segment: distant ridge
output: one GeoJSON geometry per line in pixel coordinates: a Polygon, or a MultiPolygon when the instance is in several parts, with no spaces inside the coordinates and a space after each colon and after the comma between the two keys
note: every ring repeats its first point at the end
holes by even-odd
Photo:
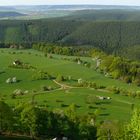
{"type": "Polygon", "coordinates": [[[16,9],[12,6],[0,6],[0,11],[14,11],[16,9]]]}
{"type": "Polygon", "coordinates": [[[140,6],[133,6],[117,5],[118,6],[114,5],[30,5],[24,6],[26,5],[21,5],[19,6],[0,6],[0,11],[3,10],[8,10],[6,11],[10,10],[8,11],[14,10],[15,12],[15,10],[36,11],[40,11],[55,10],[78,10],[93,9],[124,9],[129,10],[127,9],[132,10],[130,9],[135,10],[140,10],[140,6]]]}
{"type": "Polygon", "coordinates": [[[23,14],[16,12],[9,11],[3,12],[0,11],[0,18],[12,17],[25,16],[25,14],[23,14]]]}

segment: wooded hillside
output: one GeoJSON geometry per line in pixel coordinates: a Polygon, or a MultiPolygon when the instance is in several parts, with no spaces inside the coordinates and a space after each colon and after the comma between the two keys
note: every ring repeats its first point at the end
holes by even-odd
{"type": "Polygon", "coordinates": [[[99,22],[91,21],[67,20],[63,19],[50,19],[44,20],[46,19],[42,20],[22,21],[19,20],[15,22],[16,21],[0,21],[0,42],[6,44],[22,44],[23,46],[30,47],[32,43],[56,43],[68,45],[90,45],[99,48],[104,51],[108,53],[119,54],[123,54],[123,52],[127,53],[130,58],[133,57],[133,59],[138,59],[136,54],[136,57],[134,51],[132,48],[134,47],[139,51],[139,47],[135,47],[136,46],[140,45],[140,22],[120,21],[103,21],[99,22]],[[128,51],[131,49],[133,51],[128,51]],[[131,54],[132,52],[133,56],[131,54]]]}

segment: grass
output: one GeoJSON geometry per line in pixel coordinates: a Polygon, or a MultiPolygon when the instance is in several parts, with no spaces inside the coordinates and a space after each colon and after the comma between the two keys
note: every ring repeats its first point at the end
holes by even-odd
{"type": "Polygon", "coordinates": [[[100,104],[96,105],[94,102],[90,104],[90,106],[94,107],[90,109],[88,108],[89,104],[86,103],[86,98],[91,95],[95,96],[97,95],[106,96],[110,96],[110,94],[108,93],[103,93],[95,90],[83,89],[73,89],[75,90],[71,90],[67,93],[64,92],[66,91],[62,91],[56,92],[52,94],[44,94],[37,96],[38,103],[41,104],[42,104],[42,98],[43,100],[46,99],[47,101],[47,103],[51,109],[54,108],[62,108],[60,105],[62,104],[69,105],[73,103],[74,103],[78,106],[77,111],[78,114],[81,115],[91,113],[95,111],[97,109],[99,109],[100,115],[99,114],[100,119],[113,119],[118,118],[118,116],[115,116],[120,112],[124,112],[125,109],[125,113],[121,114],[121,115],[119,114],[119,118],[122,119],[123,119],[124,116],[128,118],[127,116],[130,116],[129,113],[131,111],[130,104],[122,102],[127,100],[122,99],[122,101],[117,100],[116,97],[113,96],[111,101],[100,101],[100,104]],[[56,99],[62,101],[62,103],[57,102],[56,103],[56,99]],[[129,108],[128,106],[129,105],[129,108]]]}
{"type": "MultiPolygon", "coordinates": [[[[42,53],[37,51],[31,50],[24,50],[4,49],[0,49],[0,97],[10,104],[10,105],[14,105],[21,102],[26,102],[31,100],[34,93],[33,91],[35,91],[39,94],[34,97],[39,106],[47,106],[49,110],[59,108],[64,109],[72,103],[75,103],[77,106],[76,112],[80,115],[93,113],[97,108],[99,111],[99,120],[108,119],[120,120],[122,121],[129,120],[132,111],[131,107],[133,103],[139,108],[139,103],[140,99],[135,99],[131,97],[128,97],[105,92],[103,92],[91,89],[84,88],[70,89],[68,91],[64,90],[58,90],[50,92],[43,93],[40,90],[43,85],[52,87],[56,89],[60,87],[51,80],[40,80],[32,81],[32,75],[35,74],[35,71],[30,69],[29,70],[25,69],[16,69],[8,67],[15,59],[18,59],[33,66],[40,70],[44,70],[53,75],[56,76],[60,74],[64,76],[70,76],[74,79],[78,79],[81,78],[85,80],[92,81],[99,85],[108,86],[116,86],[125,89],[129,90],[140,91],[140,87],[138,87],[132,84],[130,85],[118,80],[111,79],[94,70],[95,62],[91,58],[85,57],[81,58],[82,60],[91,62],[93,67],[94,68],[88,68],[84,66],[76,64],[76,63],[71,61],[60,59],[63,57],[72,58],[76,58],[72,56],[67,56],[53,55],[53,59],[46,58],[42,53]],[[94,97],[98,95],[112,97],[112,100],[108,101],[100,101],[99,104],[94,103],[92,104],[87,104],[86,99],[89,95],[94,97]],[[16,99],[11,99],[11,95],[15,89],[29,90],[29,93],[22,96],[17,96],[16,99]],[[20,82],[13,84],[8,84],[4,81],[10,77],[17,77],[20,82]]],[[[69,81],[65,84],[73,85],[77,82],[69,81]]]]}
{"type": "MultiPolygon", "coordinates": [[[[41,93],[36,96],[35,97],[35,101],[36,101],[38,105],[43,107],[46,106],[49,110],[56,109],[63,109],[65,110],[69,105],[73,104],[73,103],[77,105],[76,111],[78,115],[84,115],[92,113],[94,113],[98,108],[99,112],[99,117],[98,115],[99,120],[107,120],[111,119],[116,120],[125,121],[130,119],[132,111],[132,104],[136,105],[134,106],[136,107],[140,107],[139,101],[140,99],[136,99],[129,97],[119,95],[95,90],[91,89],[84,88],[80,89],[73,89],[56,91],[49,93],[41,93]],[[91,103],[90,104],[86,102],[86,98],[91,97],[95,98],[97,96],[101,96],[108,97],[108,96],[112,98],[111,100],[97,101],[95,101],[91,103]]],[[[19,97],[15,99],[7,101],[11,104],[11,105],[15,103],[27,102],[31,100],[32,95],[28,95],[28,96],[19,97]]]]}

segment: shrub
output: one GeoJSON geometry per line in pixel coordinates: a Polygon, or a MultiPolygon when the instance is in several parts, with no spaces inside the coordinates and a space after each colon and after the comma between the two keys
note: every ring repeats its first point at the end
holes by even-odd
{"type": "Polygon", "coordinates": [[[131,83],[132,81],[130,77],[129,76],[125,76],[123,79],[123,81],[127,83],[131,83]]]}
{"type": "Polygon", "coordinates": [[[48,91],[48,87],[43,85],[42,87],[41,85],[41,90],[44,91],[48,91]]]}
{"type": "Polygon", "coordinates": [[[136,78],[138,79],[136,79],[132,82],[138,86],[140,86],[140,79],[136,78]]]}
{"type": "Polygon", "coordinates": [[[35,72],[32,76],[32,80],[48,80],[52,79],[52,76],[46,72],[44,71],[35,71],[35,72]]]}
{"type": "Polygon", "coordinates": [[[11,98],[14,99],[16,98],[16,95],[15,94],[11,94],[11,98]]]}
{"type": "Polygon", "coordinates": [[[64,101],[57,99],[56,99],[56,103],[57,102],[59,103],[64,101]]]}
{"type": "Polygon", "coordinates": [[[64,81],[64,77],[62,75],[58,75],[56,79],[56,81],[60,82],[64,81]]]}

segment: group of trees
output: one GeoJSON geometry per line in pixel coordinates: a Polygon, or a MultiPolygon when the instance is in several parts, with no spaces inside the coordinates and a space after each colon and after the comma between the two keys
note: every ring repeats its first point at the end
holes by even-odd
{"type": "Polygon", "coordinates": [[[3,134],[15,134],[25,135],[29,136],[34,139],[48,139],[56,137],[60,137],[62,135],[70,139],[75,140],[79,139],[82,140],[109,140],[107,139],[114,140],[136,140],[140,139],[140,122],[139,124],[140,118],[140,111],[137,109],[135,109],[131,120],[130,123],[124,124],[123,125],[119,123],[110,121],[104,121],[99,124],[95,123],[95,114],[91,115],[81,116],[77,116],[75,111],[75,105],[73,104],[71,105],[64,111],[58,109],[53,111],[48,111],[46,107],[40,107],[32,103],[21,103],[16,106],[12,108],[7,104],[3,101],[0,101],[0,133],[3,134]]]}
{"type": "Polygon", "coordinates": [[[132,61],[127,59],[125,59],[121,57],[116,57],[112,55],[107,55],[104,53],[100,51],[96,50],[94,50],[92,54],[92,58],[93,57],[97,60],[99,60],[100,58],[101,64],[99,66],[100,71],[102,72],[107,76],[109,76],[113,78],[122,80],[126,82],[127,83],[133,83],[137,85],[138,86],[140,86],[140,63],[136,61],[132,61]]]}
{"type": "Polygon", "coordinates": [[[32,80],[50,80],[54,78],[49,74],[48,73],[48,72],[40,70],[36,70],[34,74],[32,76],[32,80]]]}
{"type": "Polygon", "coordinates": [[[0,101],[0,131],[2,135],[3,133],[10,134],[21,134],[21,135],[25,134],[30,137],[35,139],[41,137],[45,139],[53,138],[55,137],[59,137],[60,135],[64,135],[64,136],[74,140],[81,139],[86,139],[91,140],[96,139],[96,126],[92,124],[91,120],[92,120],[93,116],[78,117],[75,113],[75,105],[70,105],[65,111],[57,110],[52,111],[48,111],[47,108],[42,108],[30,103],[22,103],[13,108],[12,108],[2,101],[0,101]]]}
{"type": "Polygon", "coordinates": [[[85,46],[80,46],[82,47],[78,46],[80,47],[76,46],[68,46],[57,44],[59,45],[52,43],[35,43],[37,44],[33,44],[32,47],[34,49],[44,52],[45,54],[45,56],[47,56],[46,54],[58,54],[63,55],[74,56],[72,55],[79,56],[88,56],[90,48],[91,47],[85,46]]]}

